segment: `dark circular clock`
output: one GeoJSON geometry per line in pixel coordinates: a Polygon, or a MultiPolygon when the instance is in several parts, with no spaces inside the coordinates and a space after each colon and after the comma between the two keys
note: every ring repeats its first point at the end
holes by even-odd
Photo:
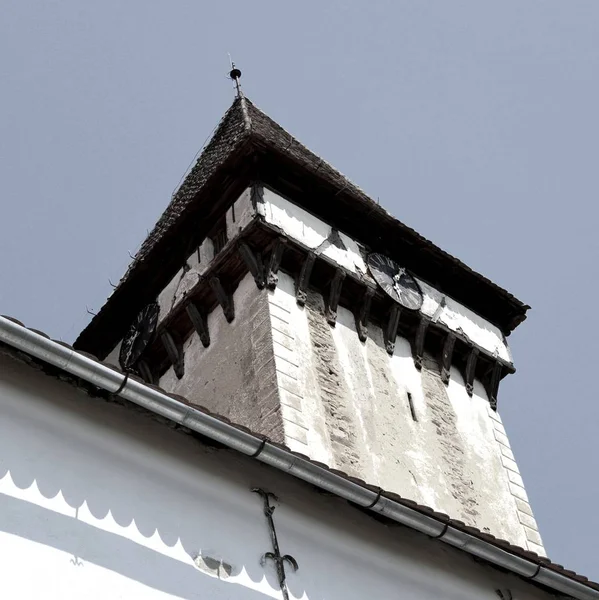
{"type": "Polygon", "coordinates": [[[126,370],[132,367],[138,360],[152,339],[156,328],[159,312],[159,307],[157,303],[151,303],[141,310],[133,322],[122,342],[119,357],[119,361],[122,368],[126,370]]]}
{"type": "Polygon", "coordinates": [[[422,306],[423,300],[422,292],[416,280],[407,272],[405,268],[400,267],[396,262],[381,254],[376,253],[372,253],[368,255],[367,261],[368,267],[372,275],[381,288],[394,300],[402,306],[411,310],[417,310],[422,306]]]}

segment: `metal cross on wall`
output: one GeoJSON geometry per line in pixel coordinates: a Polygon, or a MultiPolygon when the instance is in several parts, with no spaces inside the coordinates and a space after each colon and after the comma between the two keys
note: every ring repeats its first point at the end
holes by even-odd
{"type": "Polygon", "coordinates": [[[285,561],[290,564],[294,571],[297,571],[298,567],[297,561],[290,555],[281,555],[276,532],[272,515],[276,507],[270,504],[270,500],[277,501],[278,499],[276,495],[256,487],[252,491],[261,495],[264,501],[264,513],[267,519],[273,548],[273,552],[267,552],[262,556],[261,561],[263,567],[268,559],[274,562],[280,587],[284,600],[289,600],[288,590],[286,584],[285,561]]]}

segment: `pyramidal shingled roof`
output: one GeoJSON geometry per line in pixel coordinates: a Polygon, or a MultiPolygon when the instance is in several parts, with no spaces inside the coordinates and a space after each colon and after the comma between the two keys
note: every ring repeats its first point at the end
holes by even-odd
{"type": "Polygon", "coordinates": [[[247,141],[252,132],[251,126],[246,107],[250,104],[248,101],[242,102],[241,98],[237,98],[224,115],[217,127],[211,139],[204,149],[199,158],[184,180],[155,226],[141,246],[129,268],[119,285],[123,284],[127,280],[127,276],[135,267],[138,262],[142,261],[149,255],[156,244],[162,237],[181,217],[204,185],[217,170],[222,163],[242,144],[247,141]]]}
{"type": "MultiPolygon", "coordinates": [[[[75,347],[101,355],[108,351],[105,347],[113,333],[102,333],[102,329],[114,330],[117,325],[111,321],[121,321],[132,316],[134,302],[130,298],[124,303],[125,290],[136,285],[138,289],[142,282],[141,276],[150,272],[149,265],[165,257],[164,248],[173,249],[173,241],[189,214],[196,209],[200,197],[219,176],[231,178],[236,176],[235,165],[240,165],[243,158],[259,152],[268,152],[321,182],[329,192],[330,202],[344,203],[359,220],[369,220],[370,227],[386,226],[385,235],[403,239],[409,247],[424,250],[430,263],[436,263],[438,272],[447,279],[449,272],[460,272],[465,285],[458,287],[458,292],[474,302],[478,294],[474,290],[485,290],[486,299],[478,299],[479,307],[472,308],[487,318],[485,307],[490,300],[497,305],[491,312],[502,313],[501,320],[492,320],[507,334],[526,318],[527,306],[512,295],[440,248],[394,217],[346,177],[303,145],[244,96],[236,98],[219,123],[213,135],[138,252],[110,298],[75,342],[75,347]],[[119,301],[119,312],[124,313],[115,317],[114,309],[119,301]],[[105,338],[101,344],[97,344],[97,337],[105,338]]],[[[426,274],[418,274],[426,280],[426,274]]]]}
{"type": "Polygon", "coordinates": [[[357,186],[331,166],[304,146],[245,97],[238,97],[224,115],[207,145],[152,231],[141,246],[130,268],[134,268],[136,262],[143,260],[151,251],[155,244],[185,211],[186,207],[192,202],[202,187],[223,162],[243,144],[252,141],[280,151],[295,161],[310,169],[316,169],[320,175],[346,191],[351,192],[378,209],[382,210],[379,204],[370,198],[357,186]]]}

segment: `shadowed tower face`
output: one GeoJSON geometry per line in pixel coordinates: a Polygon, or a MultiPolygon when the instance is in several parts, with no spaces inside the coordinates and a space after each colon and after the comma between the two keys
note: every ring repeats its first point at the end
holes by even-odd
{"type": "Polygon", "coordinates": [[[309,151],[249,101],[239,96],[224,116],[216,132],[144,244],[117,289],[76,342],[75,346],[121,366],[166,389],[308,456],[540,554],[545,554],[519,471],[496,408],[500,379],[514,371],[506,337],[525,317],[527,306],[397,220],[329,165],[309,151]]]}

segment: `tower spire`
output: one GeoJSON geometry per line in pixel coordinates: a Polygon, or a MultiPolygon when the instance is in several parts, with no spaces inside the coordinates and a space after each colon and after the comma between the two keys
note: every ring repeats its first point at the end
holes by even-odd
{"type": "Polygon", "coordinates": [[[243,95],[240,84],[241,70],[237,68],[232,60],[230,53],[229,56],[231,68],[229,75],[230,79],[234,82],[236,90],[237,97],[243,97],[243,95]]]}
{"type": "Polygon", "coordinates": [[[251,121],[247,107],[245,98],[242,91],[240,83],[241,70],[236,67],[232,59],[230,53],[229,56],[231,68],[229,75],[230,79],[234,82],[236,90],[236,96],[240,101],[241,108],[243,113],[244,124],[247,131],[251,131],[251,121]]]}

